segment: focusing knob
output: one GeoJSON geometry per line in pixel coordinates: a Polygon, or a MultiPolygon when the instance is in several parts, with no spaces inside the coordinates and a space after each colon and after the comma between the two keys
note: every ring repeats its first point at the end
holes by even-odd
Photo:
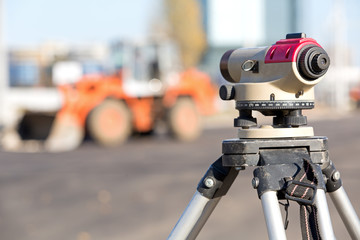
{"type": "Polygon", "coordinates": [[[222,85],[219,90],[219,94],[221,99],[224,100],[233,100],[235,97],[235,90],[234,86],[230,85],[222,85]]]}

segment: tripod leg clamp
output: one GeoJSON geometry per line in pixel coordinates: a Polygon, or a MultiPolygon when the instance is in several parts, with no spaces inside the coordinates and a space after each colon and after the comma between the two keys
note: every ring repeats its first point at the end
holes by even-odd
{"type": "Polygon", "coordinates": [[[200,181],[197,188],[198,192],[208,199],[212,199],[224,196],[228,191],[238,174],[238,172],[235,168],[231,167],[224,167],[222,164],[222,159],[221,157],[213,163],[209,168],[205,175],[200,181]]]}
{"type": "Polygon", "coordinates": [[[327,179],[326,184],[326,188],[327,192],[333,192],[339,189],[342,185],[342,181],[340,177],[340,174],[336,169],[333,163],[333,162],[330,161],[330,163],[327,167],[322,170],[323,174],[325,175],[327,179]]]}

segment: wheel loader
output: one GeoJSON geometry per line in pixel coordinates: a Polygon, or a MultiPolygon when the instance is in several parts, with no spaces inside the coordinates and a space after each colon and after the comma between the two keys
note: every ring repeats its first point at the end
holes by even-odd
{"type": "MultiPolygon", "coordinates": [[[[193,68],[182,70],[173,47],[165,44],[121,44],[113,45],[110,57],[112,64],[108,71],[112,74],[95,73],[82,76],[78,81],[66,85],[63,81],[56,81],[61,83],[57,88],[62,100],[60,109],[56,110],[51,126],[47,128],[48,132],[41,135],[46,138],[41,145],[45,151],[63,151],[75,149],[81,144],[85,136],[88,136],[101,145],[108,147],[114,147],[124,142],[134,133],[149,133],[155,131],[157,126],[165,125],[171,135],[182,141],[189,141],[198,137],[201,132],[201,116],[213,113],[215,109],[216,89],[208,75],[193,68]]],[[[30,132],[36,128],[43,131],[47,127],[38,121],[34,121],[35,116],[39,119],[39,113],[27,112],[20,121],[18,127],[18,132],[20,136],[30,132]]],[[[32,139],[28,135],[26,139],[32,139]]]]}

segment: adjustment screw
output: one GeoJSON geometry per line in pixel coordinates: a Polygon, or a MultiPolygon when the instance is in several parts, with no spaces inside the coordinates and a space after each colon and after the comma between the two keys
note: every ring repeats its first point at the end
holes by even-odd
{"type": "Polygon", "coordinates": [[[259,178],[255,177],[252,179],[252,185],[255,190],[259,185],[259,178]]]}
{"type": "Polygon", "coordinates": [[[332,180],[336,182],[337,181],[340,179],[340,172],[339,171],[335,171],[332,175],[332,180]]]}
{"type": "Polygon", "coordinates": [[[211,177],[206,177],[203,181],[204,185],[209,188],[212,188],[215,184],[215,180],[211,177]]]}

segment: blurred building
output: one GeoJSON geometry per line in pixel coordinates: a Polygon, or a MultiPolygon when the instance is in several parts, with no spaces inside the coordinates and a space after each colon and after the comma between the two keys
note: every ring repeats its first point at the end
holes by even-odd
{"type": "Polygon", "coordinates": [[[96,73],[104,71],[104,67],[108,54],[108,50],[107,46],[99,44],[98,45],[92,44],[77,46],[79,45],[70,45],[59,42],[46,42],[38,47],[30,48],[23,48],[9,49],[8,55],[9,69],[9,85],[13,87],[34,87],[32,86],[48,87],[54,85],[52,68],[57,62],[76,61],[81,65],[83,74],[87,74],[96,73]]]}

